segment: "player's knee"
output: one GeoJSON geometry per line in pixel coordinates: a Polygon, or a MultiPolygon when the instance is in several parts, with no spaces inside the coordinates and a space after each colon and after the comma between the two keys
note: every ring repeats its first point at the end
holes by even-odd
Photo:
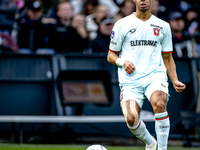
{"type": "Polygon", "coordinates": [[[160,101],[156,103],[154,107],[154,113],[161,113],[166,111],[166,104],[162,101],[160,101]]]}
{"type": "Polygon", "coordinates": [[[134,126],[136,119],[136,118],[133,114],[129,114],[129,116],[128,114],[126,120],[129,126],[132,127],[134,126]]]}

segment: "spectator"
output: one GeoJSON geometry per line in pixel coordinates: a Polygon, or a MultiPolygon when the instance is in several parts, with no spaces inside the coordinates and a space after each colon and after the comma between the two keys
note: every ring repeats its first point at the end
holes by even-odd
{"type": "Polygon", "coordinates": [[[0,52],[12,52],[16,53],[18,49],[18,45],[17,44],[13,39],[10,34],[4,31],[5,32],[1,32],[0,35],[0,52]]]}
{"type": "Polygon", "coordinates": [[[113,0],[70,0],[70,1],[73,6],[74,10],[74,14],[77,14],[82,12],[86,16],[87,16],[94,13],[97,6],[100,5],[106,5],[109,9],[109,15],[114,16],[119,10],[119,8],[113,0]]]}
{"type": "Polygon", "coordinates": [[[115,22],[124,17],[122,15],[121,13],[116,13],[118,14],[114,15],[113,20],[114,18],[115,22]]]}
{"type": "Polygon", "coordinates": [[[100,22],[99,31],[97,37],[92,41],[91,42],[91,47],[93,51],[94,52],[98,52],[107,53],[109,48],[110,38],[110,37],[114,23],[115,22],[114,19],[110,18],[106,18],[108,19],[104,19],[100,22]]]}
{"type": "Polygon", "coordinates": [[[86,28],[85,17],[83,14],[78,14],[74,16],[72,20],[72,24],[71,22],[72,27],[76,29],[79,34],[82,38],[89,38],[89,36],[88,32],[86,28]]]}
{"type": "Polygon", "coordinates": [[[84,40],[83,45],[84,45],[86,46],[82,47],[87,49],[88,47],[89,34],[86,28],[85,17],[83,14],[77,14],[73,17],[72,21],[71,26],[76,29],[81,38],[84,40]]]}
{"type": "Polygon", "coordinates": [[[108,16],[109,11],[107,6],[105,5],[99,5],[95,11],[94,14],[93,14],[86,16],[86,27],[89,33],[90,39],[91,40],[95,39],[97,36],[97,32],[99,28],[99,24],[102,19],[108,16]]]}
{"type": "Polygon", "coordinates": [[[85,47],[85,39],[80,36],[76,30],[71,25],[73,17],[73,9],[71,4],[70,1],[66,0],[65,0],[58,2],[57,13],[57,18],[56,16],[57,21],[56,30],[53,37],[52,36],[54,43],[54,47],[57,53],[58,52],[82,52],[85,47]]]}
{"type": "Polygon", "coordinates": [[[199,12],[200,8],[198,4],[196,3],[197,4],[193,4],[189,10],[188,8],[188,12],[187,10],[185,17],[186,15],[186,27],[185,27],[186,29],[192,37],[194,37],[195,40],[197,44],[196,45],[197,49],[196,47],[198,55],[200,56],[200,40],[199,36],[200,26],[200,14],[199,12]]]}
{"type": "Polygon", "coordinates": [[[86,16],[93,14],[94,14],[96,9],[99,4],[99,0],[86,0],[83,6],[83,12],[82,13],[86,16]]]}
{"type": "Polygon", "coordinates": [[[158,17],[159,10],[160,4],[159,5],[159,0],[155,0],[152,2],[151,9],[151,13],[156,16],[158,17]]]}
{"type": "Polygon", "coordinates": [[[28,49],[32,51],[36,51],[36,49],[41,48],[48,48],[49,46],[49,42],[47,37],[50,31],[52,30],[53,26],[56,22],[56,20],[52,18],[44,18],[43,13],[43,4],[41,0],[29,0],[27,4],[27,10],[24,16],[20,17],[17,21],[19,28],[20,28],[18,34],[18,41],[17,41],[19,48],[24,49],[22,48],[28,49]]]}
{"type": "Polygon", "coordinates": [[[16,0],[0,0],[0,34],[0,48],[2,52],[17,52],[18,48],[16,41],[11,35],[11,31],[12,33],[13,26],[15,22],[15,15],[17,11],[17,5],[16,0]]]}
{"type": "Polygon", "coordinates": [[[151,9],[151,13],[157,17],[163,20],[166,20],[165,16],[164,18],[161,11],[160,10],[160,4],[159,0],[155,0],[152,2],[151,9]]]}
{"type": "Polygon", "coordinates": [[[186,20],[185,18],[186,22],[186,28],[185,26],[186,30],[190,33],[189,34],[193,35],[197,34],[197,32],[199,28],[199,10],[200,8],[197,6],[192,6],[186,13],[186,20]]]}
{"type": "Polygon", "coordinates": [[[58,26],[62,26],[67,27],[65,26],[70,26],[73,16],[73,8],[69,0],[62,0],[64,1],[60,1],[58,5],[58,6],[57,10],[58,8],[56,15],[57,13],[58,26]]]}
{"type": "Polygon", "coordinates": [[[10,33],[12,29],[12,25],[14,24],[15,14],[17,9],[16,0],[0,0],[0,26],[1,30],[9,30],[10,33]]]}
{"type": "Polygon", "coordinates": [[[196,54],[196,50],[194,49],[195,45],[194,41],[192,40],[190,36],[186,35],[184,31],[185,26],[185,22],[181,13],[176,11],[177,12],[172,12],[169,16],[169,22],[171,29],[172,33],[173,47],[174,50],[173,55],[180,57],[186,56],[190,58],[198,56],[196,54]]]}
{"type": "Polygon", "coordinates": [[[134,2],[132,1],[134,0],[124,0],[120,6],[120,12],[118,13],[121,13],[123,17],[127,16],[131,14],[135,11],[136,7],[134,2]]]}
{"type": "Polygon", "coordinates": [[[118,13],[119,12],[119,8],[113,0],[99,0],[99,3],[102,5],[106,5],[109,9],[109,16],[113,16],[112,17],[118,13]]]}

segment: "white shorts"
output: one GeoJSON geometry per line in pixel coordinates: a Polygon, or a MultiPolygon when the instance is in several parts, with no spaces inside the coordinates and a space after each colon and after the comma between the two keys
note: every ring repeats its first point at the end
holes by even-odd
{"type": "Polygon", "coordinates": [[[120,86],[121,90],[120,97],[120,102],[121,104],[126,101],[129,100],[133,100],[137,102],[140,107],[141,108],[142,108],[145,98],[147,98],[150,102],[150,98],[152,94],[156,91],[162,91],[167,94],[167,102],[169,98],[168,89],[168,82],[167,82],[164,80],[156,80],[149,83],[143,84],[142,86],[136,87],[131,87],[131,85],[122,85],[120,86]]]}

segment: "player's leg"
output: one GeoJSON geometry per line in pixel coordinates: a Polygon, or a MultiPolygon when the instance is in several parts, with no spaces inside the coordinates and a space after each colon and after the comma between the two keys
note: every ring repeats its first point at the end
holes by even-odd
{"type": "MultiPolygon", "coordinates": [[[[170,123],[166,106],[168,98],[168,84],[164,77],[163,79],[158,77],[158,78],[150,83],[146,88],[145,93],[146,96],[150,102],[153,108],[155,115],[155,129],[157,137],[158,146],[158,150],[167,150],[167,146],[169,133],[170,127],[170,123]]],[[[161,75],[160,77],[162,77],[161,75]]]]}
{"type": "Polygon", "coordinates": [[[155,129],[157,137],[158,146],[158,150],[167,150],[167,146],[169,133],[170,127],[170,123],[169,119],[166,105],[167,101],[167,94],[165,92],[159,91],[155,91],[152,95],[150,99],[151,104],[153,108],[155,115],[155,129]]]}
{"type": "Polygon", "coordinates": [[[151,144],[154,144],[155,146],[155,148],[151,150],[154,150],[156,147],[156,142],[154,138],[151,135],[147,129],[146,126],[142,120],[139,120],[140,110],[140,106],[133,100],[130,100],[123,102],[121,106],[123,114],[125,118],[127,125],[130,130],[135,136],[143,141],[148,145],[150,145],[150,147],[152,147],[151,144]]]}

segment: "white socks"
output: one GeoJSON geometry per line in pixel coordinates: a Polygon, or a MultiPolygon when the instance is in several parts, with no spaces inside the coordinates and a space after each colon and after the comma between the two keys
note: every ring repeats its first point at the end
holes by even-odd
{"type": "Polygon", "coordinates": [[[145,142],[147,145],[151,144],[153,141],[153,139],[151,135],[147,129],[146,130],[146,126],[143,121],[139,120],[139,122],[136,126],[132,127],[128,126],[128,127],[133,134],[138,138],[145,142]]]}
{"type": "MultiPolygon", "coordinates": [[[[167,150],[167,146],[169,133],[170,127],[170,123],[167,111],[162,113],[156,113],[155,116],[155,129],[157,137],[158,149],[159,150],[167,150]]],[[[136,126],[132,127],[128,126],[128,127],[133,134],[138,138],[145,142],[148,145],[152,143],[153,141],[153,139],[151,135],[147,129],[146,130],[146,126],[143,121],[140,120],[138,124],[136,126]]]]}
{"type": "Polygon", "coordinates": [[[157,137],[158,149],[159,150],[167,150],[167,146],[169,133],[170,127],[170,123],[169,119],[168,114],[167,112],[162,112],[164,113],[156,113],[155,116],[155,129],[157,137]]]}

